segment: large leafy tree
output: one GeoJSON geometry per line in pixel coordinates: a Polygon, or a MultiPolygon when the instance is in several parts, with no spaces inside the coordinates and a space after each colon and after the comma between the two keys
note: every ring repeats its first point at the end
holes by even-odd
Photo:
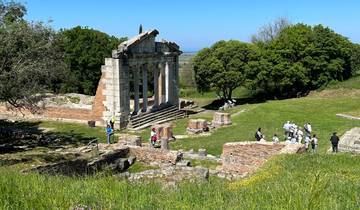
{"type": "Polygon", "coordinates": [[[253,45],[233,40],[228,41],[220,41],[216,43],[210,48],[206,48],[200,51],[194,58],[194,68],[196,84],[199,91],[207,91],[211,89],[215,90],[222,99],[231,99],[233,90],[243,84],[246,78],[245,74],[249,61],[254,60],[256,56],[256,52],[253,45]]]}
{"type": "Polygon", "coordinates": [[[318,88],[326,84],[332,80],[345,80],[352,76],[358,67],[355,56],[357,49],[349,40],[328,28],[321,25],[317,25],[312,27],[304,24],[298,24],[284,28],[275,39],[273,39],[266,44],[259,45],[262,56],[258,62],[251,63],[251,70],[248,75],[247,83],[252,89],[261,88],[270,95],[281,97],[289,97],[294,96],[299,93],[306,93],[311,90],[318,88]]]}
{"type": "Polygon", "coordinates": [[[63,87],[62,92],[74,92],[91,95],[95,94],[97,85],[101,75],[101,67],[104,63],[104,58],[111,56],[111,51],[116,48],[123,41],[127,38],[121,38],[119,39],[113,36],[110,36],[105,33],[92,29],[91,29],[78,26],[71,29],[61,31],[60,33],[64,40],[65,60],[71,71],[70,77],[64,88],[63,87]]]}
{"type": "Polygon", "coordinates": [[[63,54],[59,44],[59,38],[55,32],[49,27],[41,23],[34,22],[29,23],[23,19],[26,11],[23,5],[12,2],[8,3],[0,2],[0,101],[7,102],[16,107],[23,107],[31,109],[37,108],[36,104],[41,98],[41,93],[48,92],[53,86],[53,84],[60,80],[64,75],[63,54]]]}

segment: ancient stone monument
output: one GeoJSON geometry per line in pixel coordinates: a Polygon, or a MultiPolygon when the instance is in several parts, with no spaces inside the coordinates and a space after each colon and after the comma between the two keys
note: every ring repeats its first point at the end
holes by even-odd
{"type": "Polygon", "coordinates": [[[190,119],[188,123],[187,130],[188,133],[193,134],[201,133],[208,130],[208,127],[207,120],[203,119],[190,119]]]}
{"type": "Polygon", "coordinates": [[[212,123],[214,127],[219,127],[225,125],[229,125],[233,122],[231,122],[231,117],[230,113],[215,112],[214,114],[212,123]]]}
{"type": "Polygon", "coordinates": [[[179,60],[178,58],[181,53],[177,44],[163,40],[159,42],[155,41],[155,37],[160,33],[156,30],[149,30],[138,35],[120,44],[117,50],[113,50],[112,54],[112,58],[106,58],[104,67],[102,65],[102,76],[104,87],[102,92],[103,98],[104,109],[101,117],[103,121],[108,121],[112,116],[116,116],[115,127],[126,127],[130,115],[135,115],[153,110],[158,110],[173,105],[178,105],[179,101],[178,91],[179,92],[178,84],[179,82],[179,60]],[[148,83],[149,78],[153,78],[154,92],[153,105],[149,108],[148,97],[148,83]],[[133,80],[134,100],[133,109],[130,111],[130,80],[133,80]],[[140,108],[140,83],[142,87],[142,105],[140,108]]]}
{"type": "Polygon", "coordinates": [[[155,128],[155,131],[157,135],[157,139],[160,140],[164,139],[169,141],[170,140],[174,140],[173,134],[172,127],[171,123],[165,123],[163,124],[159,124],[153,125],[151,129],[155,128]]]}
{"type": "Polygon", "coordinates": [[[71,95],[58,99],[71,99],[76,98],[76,101],[71,100],[65,104],[54,104],[52,100],[54,97],[47,97],[43,106],[44,108],[35,113],[25,110],[22,113],[17,110],[12,111],[6,103],[0,103],[0,112],[12,116],[19,116],[29,118],[51,119],[85,123],[92,121],[90,125],[106,125],[115,116],[115,128],[127,127],[130,118],[141,117],[147,114],[148,118],[153,119],[152,112],[161,111],[171,108],[165,117],[169,118],[183,114],[179,107],[179,55],[182,53],[177,44],[163,40],[161,41],[155,41],[155,37],[160,33],[156,30],[150,30],[142,33],[120,44],[116,50],[113,50],[111,58],[105,58],[105,64],[101,68],[102,74],[97,89],[95,97],[77,95],[72,97],[71,95]],[[149,92],[153,97],[148,97],[149,92]]]}

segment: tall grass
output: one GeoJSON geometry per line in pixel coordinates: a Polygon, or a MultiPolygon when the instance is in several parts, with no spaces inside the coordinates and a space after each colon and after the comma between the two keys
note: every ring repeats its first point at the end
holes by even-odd
{"type": "Polygon", "coordinates": [[[291,155],[277,157],[267,163],[264,168],[249,178],[233,182],[229,182],[213,178],[207,183],[182,183],[177,187],[167,187],[153,183],[131,183],[120,180],[114,176],[99,176],[83,178],[71,178],[59,176],[55,177],[33,174],[22,174],[12,168],[0,168],[0,209],[67,209],[77,206],[86,206],[96,209],[358,209],[360,205],[360,167],[353,167],[359,163],[360,157],[347,154],[335,155],[309,155],[291,155]]]}

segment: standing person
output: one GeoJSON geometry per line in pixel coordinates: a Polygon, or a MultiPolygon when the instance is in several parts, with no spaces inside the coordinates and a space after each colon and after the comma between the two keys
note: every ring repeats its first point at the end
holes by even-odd
{"type": "Polygon", "coordinates": [[[297,142],[300,143],[302,143],[303,136],[303,132],[299,126],[299,129],[297,131],[297,135],[296,133],[297,138],[297,142]]]}
{"type": "Polygon", "coordinates": [[[255,134],[255,137],[257,141],[264,140],[264,136],[261,132],[261,128],[260,126],[255,134]]]}
{"type": "Polygon", "coordinates": [[[274,134],[273,139],[272,137],[273,142],[278,143],[279,141],[279,139],[277,135],[278,134],[274,134]]]}
{"type": "Polygon", "coordinates": [[[152,146],[154,147],[157,140],[157,135],[155,127],[154,129],[153,127],[150,134],[150,138],[152,146]]]}
{"type": "Polygon", "coordinates": [[[316,133],[315,135],[314,133],[313,138],[311,138],[311,142],[312,152],[315,153],[316,153],[317,148],[318,144],[318,139],[316,137],[316,133]]]}
{"type": "Polygon", "coordinates": [[[115,116],[112,116],[111,120],[110,121],[110,125],[112,130],[114,130],[115,116]]]}
{"type": "Polygon", "coordinates": [[[309,122],[305,124],[304,127],[305,132],[305,136],[308,136],[310,139],[311,136],[312,128],[310,123],[309,122]]]}
{"type": "Polygon", "coordinates": [[[305,147],[306,151],[308,151],[310,142],[311,141],[309,136],[306,136],[305,139],[305,147]]]}
{"type": "Polygon", "coordinates": [[[107,124],[106,131],[107,140],[107,144],[111,144],[110,139],[110,138],[113,133],[113,131],[109,124],[107,124]]]}
{"type": "Polygon", "coordinates": [[[283,126],[285,136],[285,140],[288,140],[290,133],[290,121],[287,121],[283,126]]]}
{"type": "Polygon", "coordinates": [[[338,151],[338,147],[339,137],[338,137],[336,132],[334,132],[330,139],[332,146],[332,152],[335,153],[333,152],[337,153],[338,151]]]}

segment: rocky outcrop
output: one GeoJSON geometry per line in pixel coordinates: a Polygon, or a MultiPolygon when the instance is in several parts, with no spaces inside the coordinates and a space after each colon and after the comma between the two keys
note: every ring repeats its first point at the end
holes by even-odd
{"type": "Polygon", "coordinates": [[[45,174],[56,175],[60,174],[68,176],[92,174],[99,171],[106,169],[104,168],[109,168],[114,171],[120,172],[124,171],[129,168],[130,164],[127,157],[129,152],[129,147],[122,147],[114,150],[107,151],[98,156],[94,158],[86,159],[85,156],[74,159],[62,161],[57,163],[53,163],[39,166],[25,171],[23,172],[36,172],[45,174]]]}

